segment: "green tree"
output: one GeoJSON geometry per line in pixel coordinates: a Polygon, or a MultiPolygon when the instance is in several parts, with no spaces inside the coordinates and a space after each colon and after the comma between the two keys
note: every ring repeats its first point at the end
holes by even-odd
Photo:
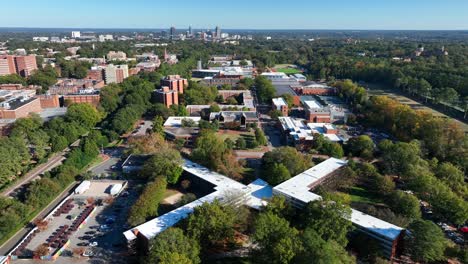
{"type": "Polygon", "coordinates": [[[164,177],[157,177],[154,182],[147,184],[143,192],[139,197],[135,203],[130,209],[128,218],[128,222],[131,226],[135,226],[145,222],[148,218],[157,216],[158,207],[164,196],[167,184],[167,183],[164,177]]]}
{"type": "Polygon", "coordinates": [[[77,122],[82,125],[88,129],[92,128],[93,127],[101,120],[101,116],[97,110],[96,109],[96,108],[89,104],[83,103],[85,104],[72,104],[68,109],[65,117],[69,122],[73,121],[77,122]]]}
{"type": "Polygon", "coordinates": [[[304,210],[302,222],[307,227],[311,228],[316,231],[319,236],[325,241],[334,240],[342,246],[346,246],[348,242],[347,237],[348,232],[352,230],[352,224],[349,220],[351,216],[351,210],[349,206],[343,204],[339,201],[323,200],[310,202],[304,210]]]}
{"type": "Polygon", "coordinates": [[[267,170],[270,167],[274,165],[274,163],[283,164],[287,169],[292,176],[298,175],[309,168],[313,165],[309,157],[298,152],[295,148],[289,147],[281,147],[273,150],[264,154],[262,158],[262,164],[263,170],[267,170]]]}
{"type": "Polygon", "coordinates": [[[270,185],[274,186],[279,184],[291,178],[291,175],[288,170],[283,164],[279,163],[273,163],[273,165],[268,167],[264,170],[262,174],[262,178],[266,180],[270,185]]]}
{"type": "Polygon", "coordinates": [[[445,237],[441,229],[431,221],[421,220],[416,220],[412,222],[408,228],[411,233],[407,237],[407,248],[412,258],[417,261],[430,262],[439,261],[444,259],[444,252],[447,246],[445,237]]]}
{"type": "Polygon", "coordinates": [[[275,88],[272,84],[270,80],[263,76],[258,76],[255,80],[255,86],[257,93],[258,98],[261,103],[266,103],[270,102],[273,97],[274,97],[276,93],[276,89],[275,88]]]}
{"type": "Polygon", "coordinates": [[[145,257],[145,263],[175,263],[189,263],[196,264],[200,263],[199,253],[200,251],[200,247],[197,241],[186,236],[181,229],[172,227],[164,231],[154,238],[150,240],[149,252],[147,257],[145,257]],[[174,262],[177,260],[182,262],[174,262]],[[172,255],[177,253],[177,256],[172,255]]]}
{"type": "Polygon", "coordinates": [[[243,137],[239,137],[236,141],[236,148],[241,150],[246,149],[247,145],[247,144],[245,140],[243,137]]]}
{"type": "Polygon", "coordinates": [[[294,228],[290,226],[288,221],[271,212],[266,212],[259,214],[254,224],[254,231],[252,238],[258,245],[258,249],[256,249],[253,255],[260,263],[278,263],[285,264],[290,263],[297,254],[302,251],[302,246],[298,236],[299,232],[294,228]]]}
{"type": "Polygon", "coordinates": [[[225,240],[232,241],[234,237],[234,226],[236,222],[236,214],[234,209],[230,206],[226,205],[222,205],[218,200],[212,203],[205,203],[195,208],[193,213],[188,217],[187,231],[190,237],[199,241],[204,250],[209,249],[210,246],[213,246],[225,240]]]}
{"type": "Polygon", "coordinates": [[[421,213],[420,208],[419,201],[416,196],[404,192],[399,190],[397,190],[390,196],[390,200],[389,204],[394,212],[401,214],[409,218],[416,219],[421,217],[421,213]]]}
{"type": "Polygon", "coordinates": [[[165,136],[163,124],[164,124],[164,121],[162,116],[156,116],[153,120],[153,125],[152,129],[153,133],[156,133],[162,136],[163,137],[165,136]]]}
{"type": "Polygon", "coordinates": [[[372,159],[373,157],[374,148],[374,144],[372,140],[369,136],[365,135],[360,135],[362,136],[355,137],[350,139],[347,144],[349,152],[351,152],[353,156],[356,156],[361,157],[367,159],[372,159]]]}
{"type": "Polygon", "coordinates": [[[266,146],[268,142],[263,131],[259,127],[255,128],[255,137],[258,144],[262,146],[266,146]]]}
{"type": "Polygon", "coordinates": [[[300,255],[298,259],[298,263],[310,263],[311,260],[314,260],[314,263],[320,264],[337,263],[342,263],[349,264],[356,263],[356,259],[346,251],[344,247],[335,241],[334,240],[324,241],[321,237],[314,229],[310,228],[306,228],[302,236],[302,242],[304,249],[300,255]]]}
{"type": "Polygon", "coordinates": [[[181,166],[183,162],[182,158],[180,154],[177,150],[169,148],[165,148],[158,151],[149,159],[144,163],[143,168],[141,174],[146,178],[151,180],[163,175],[167,178],[167,182],[171,184],[176,184],[179,178],[183,171],[181,166]]]}

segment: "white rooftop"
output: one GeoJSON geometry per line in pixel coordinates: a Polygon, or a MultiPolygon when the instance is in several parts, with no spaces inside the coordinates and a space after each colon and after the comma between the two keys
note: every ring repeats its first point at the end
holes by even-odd
{"type": "Polygon", "coordinates": [[[284,131],[289,131],[289,134],[296,140],[304,139],[305,140],[313,140],[313,134],[322,134],[326,138],[333,142],[338,142],[343,141],[343,138],[335,134],[326,133],[326,129],[336,129],[333,125],[329,123],[310,123],[306,124],[304,119],[301,119],[289,117],[278,117],[279,120],[282,126],[284,131]]]}
{"type": "Polygon", "coordinates": [[[323,107],[321,104],[314,100],[306,100],[308,101],[304,101],[304,104],[310,109],[324,108],[323,107]]]}
{"type": "Polygon", "coordinates": [[[261,179],[258,179],[248,185],[249,189],[249,197],[247,202],[245,203],[250,207],[258,210],[262,207],[267,205],[267,200],[271,198],[273,194],[272,193],[273,188],[266,182],[261,179]]]}
{"type": "Polygon", "coordinates": [[[336,170],[347,164],[347,162],[339,159],[334,158],[330,158],[325,161],[282,183],[272,188],[288,196],[293,197],[305,203],[316,200],[322,197],[311,192],[309,186],[324,177],[336,170]]]}
{"type": "Polygon", "coordinates": [[[356,210],[352,209],[351,218],[351,222],[356,225],[360,227],[373,232],[379,234],[392,240],[395,240],[400,234],[403,228],[397,226],[377,218],[366,214],[356,210]]]}
{"type": "Polygon", "coordinates": [[[283,99],[285,98],[280,97],[278,98],[273,98],[272,100],[274,105],[278,107],[281,106],[286,106],[287,104],[285,100],[283,99]]]}
{"type": "MultiPolygon", "coordinates": [[[[212,171],[196,163],[186,160],[182,166],[185,171],[190,173],[215,185],[215,192],[201,198],[145,223],[125,232],[124,235],[128,241],[136,239],[136,232],[140,233],[149,239],[153,237],[187,217],[193,212],[195,207],[202,205],[205,202],[211,203],[215,200],[229,200],[229,194],[237,192],[244,195],[242,202],[253,208],[258,209],[266,205],[268,199],[272,197],[273,190],[306,203],[316,200],[321,199],[321,196],[310,192],[308,186],[347,164],[347,162],[336,158],[331,158],[280,184],[273,188],[261,179],[256,180],[247,186],[220,174],[212,171]]],[[[403,229],[397,226],[358,211],[352,209],[351,220],[356,225],[393,240],[398,236],[403,229]]]]}
{"type": "Polygon", "coordinates": [[[186,119],[187,120],[191,120],[195,122],[197,125],[201,118],[202,117],[188,117],[170,116],[172,117],[168,117],[168,118],[164,124],[164,127],[181,127],[182,125],[182,120],[186,119]]]}
{"type": "Polygon", "coordinates": [[[194,208],[201,205],[205,202],[211,203],[216,199],[222,199],[223,197],[222,192],[217,191],[201,198],[176,209],[165,214],[159,217],[155,218],[132,229],[125,232],[124,233],[125,238],[130,241],[136,239],[134,231],[137,231],[149,239],[154,237],[168,228],[173,226],[181,220],[186,218],[193,212],[194,208]]]}
{"type": "Polygon", "coordinates": [[[262,199],[269,199],[272,195],[272,187],[262,180],[258,179],[247,186],[218,173],[212,171],[198,164],[188,160],[184,160],[184,164],[182,166],[185,171],[214,185],[215,192],[201,198],[167,213],[131,229],[125,232],[124,235],[128,241],[136,239],[134,231],[137,231],[149,239],[153,237],[179,222],[181,220],[188,217],[193,211],[195,207],[199,206],[206,202],[210,203],[216,200],[222,201],[229,198],[229,195],[233,194],[235,195],[240,194],[245,196],[245,204],[253,208],[258,209],[267,203],[262,199]]]}
{"type": "MultiPolygon", "coordinates": [[[[336,158],[330,158],[302,173],[274,187],[273,190],[306,203],[322,198],[318,195],[311,192],[309,186],[329,174],[347,164],[347,162],[336,158]]],[[[351,221],[352,223],[372,232],[379,234],[392,240],[396,239],[403,229],[402,228],[387,222],[353,209],[352,208],[351,221]]]]}

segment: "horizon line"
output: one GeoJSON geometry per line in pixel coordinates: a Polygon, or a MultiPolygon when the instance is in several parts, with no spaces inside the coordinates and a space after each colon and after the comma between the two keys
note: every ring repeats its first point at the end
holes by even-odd
{"type": "MultiPolygon", "coordinates": [[[[356,28],[354,29],[350,28],[350,29],[343,28],[339,29],[315,28],[220,28],[226,30],[238,30],[247,31],[251,30],[260,31],[266,31],[270,30],[279,31],[289,30],[296,31],[468,31],[468,29],[360,29],[356,28]]],[[[56,29],[60,30],[71,29],[71,30],[76,29],[88,29],[111,30],[129,30],[133,29],[138,30],[167,30],[171,27],[164,28],[142,27],[41,27],[19,26],[0,26],[0,29],[56,29]]],[[[195,27],[194,29],[204,30],[205,29],[211,29],[211,27],[205,27],[201,28],[195,27]]],[[[175,27],[177,31],[181,29],[187,29],[190,27],[175,27]]]]}

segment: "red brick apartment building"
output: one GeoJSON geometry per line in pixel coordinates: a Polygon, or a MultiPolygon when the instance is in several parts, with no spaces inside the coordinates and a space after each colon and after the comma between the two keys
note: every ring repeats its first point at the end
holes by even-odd
{"type": "Polygon", "coordinates": [[[161,86],[165,86],[169,87],[170,90],[174,90],[181,94],[185,93],[184,92],[184,88],[188,85],[188,83],[187,79],[183,78],[182,78],[178,75],[169,75],[161,80],[161,86]]]}
{"type": "Polygon", "coordinates": [[[7,55],[0,55],[0,76],[5,75],[14,74],[18,74],[24,77],[31,75],[37,68],[36,57],[33,55],[19,56],[7,55]]]}
{"type": "Polygon", "coordinates": [[[155,101],[163,104],[167,107],[169,108],[173,104],[177,105],[179,103],[178,98],[178,94],[177,90],[172,90],[168,87],[163,85],[162,89],[156,90],[155,90],[153,95],[155,101]]]}

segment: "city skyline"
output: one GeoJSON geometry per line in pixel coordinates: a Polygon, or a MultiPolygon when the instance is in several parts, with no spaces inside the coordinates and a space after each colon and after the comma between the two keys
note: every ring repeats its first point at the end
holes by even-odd
{"type": "Polygon", "coordinates": [[[401,0],[383,3],[376,3],[370,0],[348,1],[339,0],[324,2],[299,0],[293,5],[282,2],[278,3],[263,0],[252,2],[241,0],[234,3],[209,0],[202,3],[195,3],[185,0],[164,1],[158,4],[148,0],[138,0],[130,2],[117,0],[112,2],[108,0],[97,2],[86,0],[82,1],[77,5],[67,2],[54,0],[48,1],[46,5],[31,0],[27,0],[20,3],[9,3],[3,6],[3,14],[0,18],[0,25],[4,27],[45,28],[74,28],[123,28],[159,29],[173,26],[179,29],[186,28],[190,25],[195,29],[213,28],[217,26],[223,29],[293,29],[366,30],[468,30],[468,22],[463,11],[468,10],[468,2],[460,0],[452,0],[450,5],[440,1],[430,0],[423,3],[414,1],[410,2],[401,0]],[[16,19],[21,13],[21,20],[16,19]]]}

